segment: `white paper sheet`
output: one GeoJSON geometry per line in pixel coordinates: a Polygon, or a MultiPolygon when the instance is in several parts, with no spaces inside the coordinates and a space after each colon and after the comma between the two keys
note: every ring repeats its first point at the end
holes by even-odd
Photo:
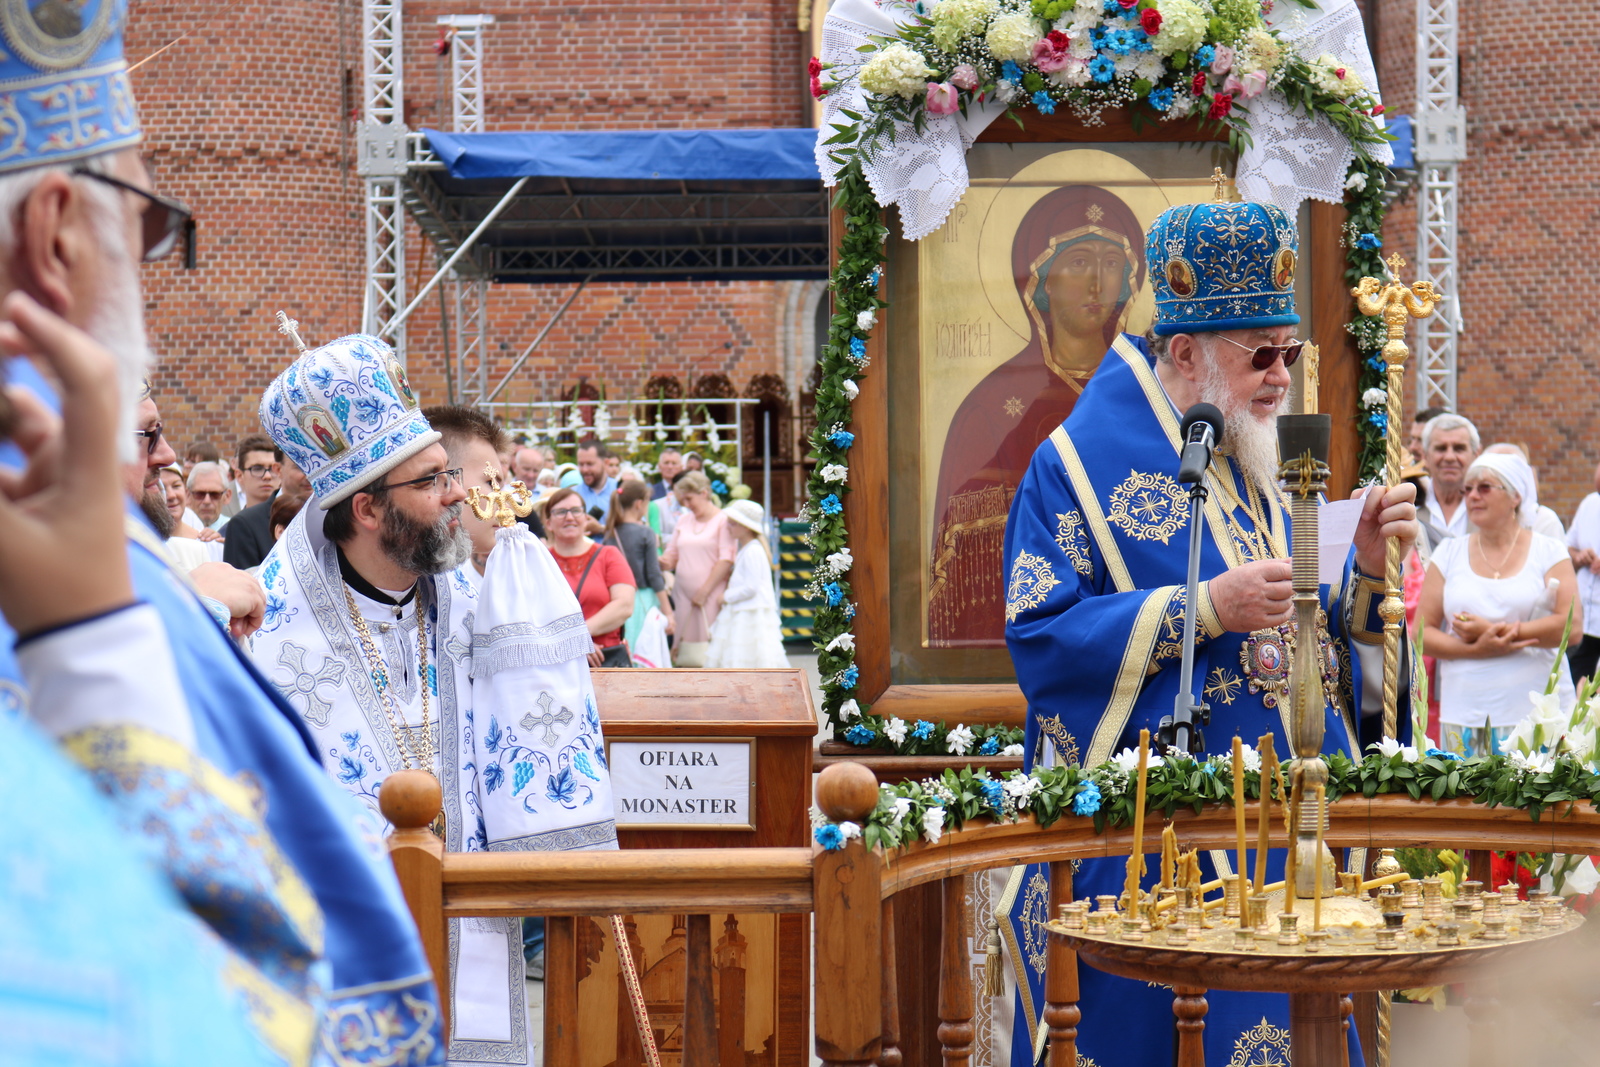
{"type": "Polygon", "coordinates": [[[1363,498],[1323,503],[1318,510],[1319,582],[1325,584],[1336,582],[1342,573],[1362,513],[1363,498]]]}

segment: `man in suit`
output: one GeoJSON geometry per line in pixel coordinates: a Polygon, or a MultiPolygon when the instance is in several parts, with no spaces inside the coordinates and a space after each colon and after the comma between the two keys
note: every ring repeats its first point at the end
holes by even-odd
{"type": "Polygon", "coordinates": [[[309,495],[309,484],[305,475],[291,459],[281,457],[281,485],[267,500],[245,507],[229,522],[224,550],[224,562],[241,570],[247,570],[259,565],[273,546],[274,542],[270,519],[272,505],[279,495],[304,497],[309,495]]]}

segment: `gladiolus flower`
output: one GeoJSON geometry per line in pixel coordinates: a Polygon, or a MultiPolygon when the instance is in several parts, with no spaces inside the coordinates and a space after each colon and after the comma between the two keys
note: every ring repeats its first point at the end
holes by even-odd
{"type": "Polygon", "coordinates": [[[930,82],[926,88],[925,105],[930,114],[941,115],[950,114],[958,110],[959,106],[957,91],[954,86],[947,82],[930,82]]]}

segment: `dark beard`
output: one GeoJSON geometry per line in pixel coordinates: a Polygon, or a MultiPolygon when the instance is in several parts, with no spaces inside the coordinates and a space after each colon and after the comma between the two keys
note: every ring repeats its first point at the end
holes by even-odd
{"type": "Polygon", "coordinates": [[[140,509],[155,527],[159,535],[164,539],[171,538],[178,521],[172,516],[165,503],[164,494],[156,491],[147,491],[140,496],[139,503],[140,509]]]}
{"type": "Polygon", "coordinates": [[[459,517],[461,504],[451,505],[436,523],[430,524],[416,521],[391,502],[385,511],[380,536],[380,546],[391,562],[411,573],[419,575],[439,574],[455,569],[469,558],[471,551],[470,535],[458,525],[454,532],[449,530],[450,521],[459,517]]]}

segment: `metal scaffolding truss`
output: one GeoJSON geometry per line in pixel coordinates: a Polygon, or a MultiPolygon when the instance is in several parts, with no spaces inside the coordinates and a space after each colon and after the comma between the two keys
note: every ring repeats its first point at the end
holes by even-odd
{"type": "MultiPolygon", "coordinates": [[[[363,0],[363,112],[358,128],[358,173],[366,180],[365,241],[365,284],[363,297],[362,332],[376,334],[405,306],[405,212],[401,198],[408,157],[404,122],[403,85],[402,0],[363,0]]],[[[403,323],[390,338],[403,365],[406,351],[403,323]]]]}
{"type": "Polygon", "coordinates": [[[481,132],[483,128],[483,107],[482,28],[495,22],[494,15],[450,15],[438,17],[437,23],[451,31],[450,42],[452,91],[452,128],[454,132],[481,132]]]}
{"type": "Polygon", "coordinates": [[[1457,228],[1458,194],[1457,165],[1466,157],[1466,118],[1458,96],[1458,0],[1417,0],[1416,108],[1414,149],[1420,174],[1417,245],[1419,279],[1430,280],[1446,297],[1434,315],[1417,321],[1418,372],[1417,377],[1417,408],[1437,406],[1456,411],[1457,339],[1465,327],[1460,313],[1457,228]]]}
{"type": "MultiPolygon", "coordinates": [[[[456,402],[473,406],[483,399],[490,353],[487,311],[490,279],[475,256],[460,259],[450,275],[448,289],[456,335],[456,353],[454,375],[456,402]]],[[[483,29],[495,21],[492,15],[442,15],[436,22],[450,31],[452,130],[459,133],[481,132],[484,127],[483,29]]],[[[436,242],[440,263],[457,249],[459,241],[436,242]]],[[[407,207],[416,201],[408,183],[407,207]]]]}

